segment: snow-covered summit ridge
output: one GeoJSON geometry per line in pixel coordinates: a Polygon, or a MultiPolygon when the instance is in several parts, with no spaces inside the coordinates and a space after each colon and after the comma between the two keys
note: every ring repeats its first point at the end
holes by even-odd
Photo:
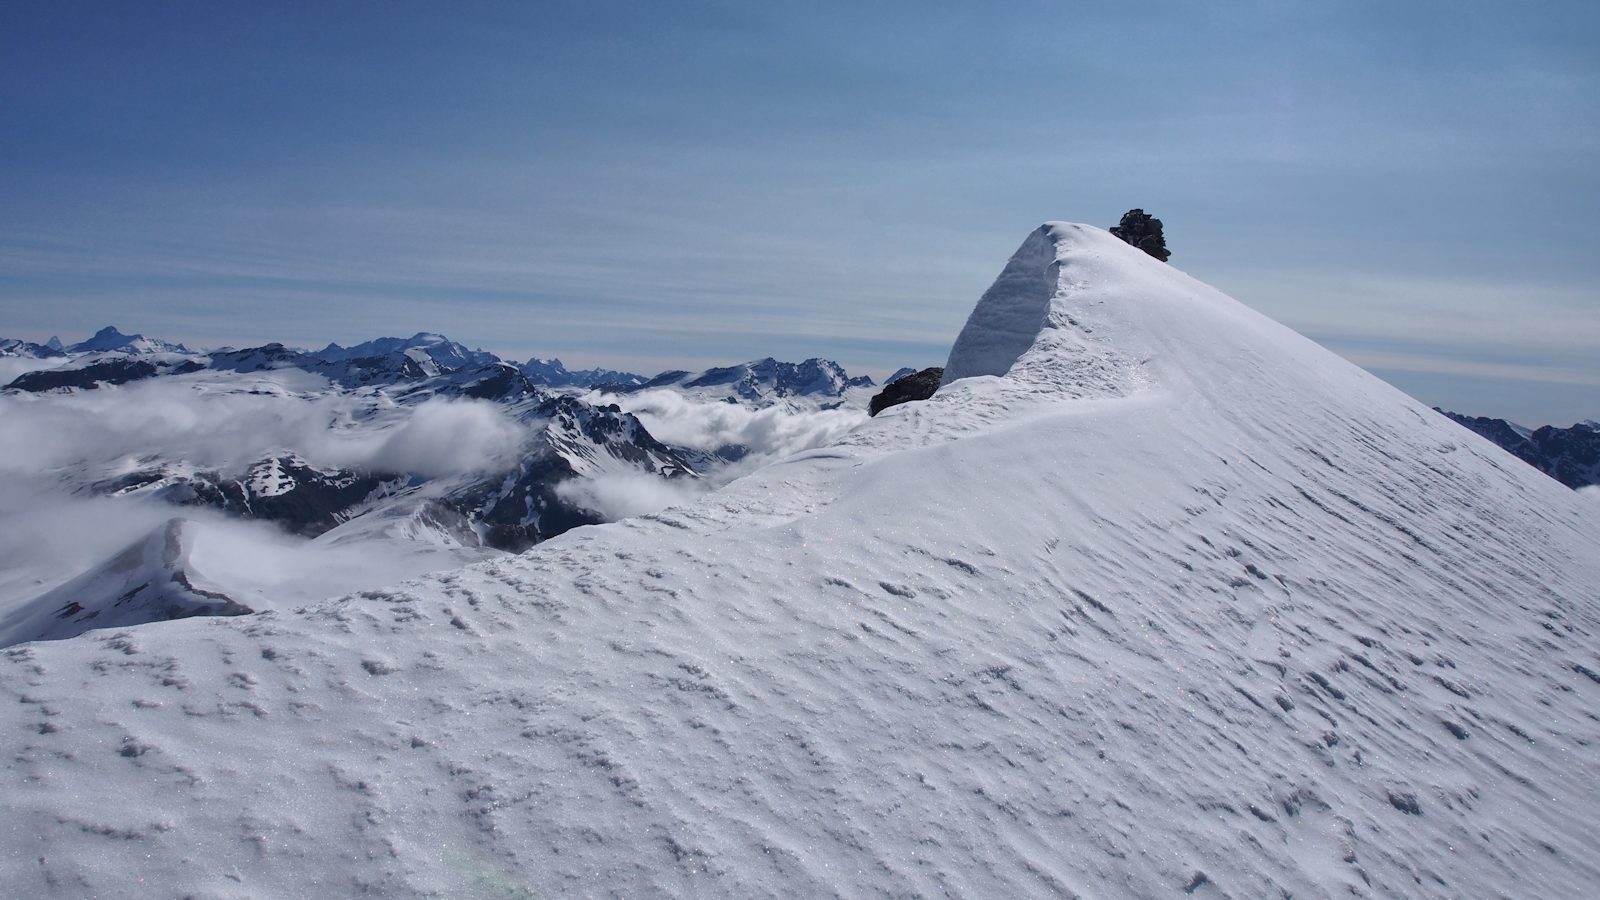
{"type": "Polygon", "coordinates": [[[0,879],[29,897],[113,893],[137,877],[166,894],[229,895],[262,883],[284,896],[368,893],[406,897],[485,895],[1295,897],[1597,896],[1600,874],[1589,837],[1600,831],[1600,597],[1600,508],[1266,317],[1093,228],[1050,226],[1008,289],[985,296],[1010,334],[969,329],[955,362],[972,365],[928,401],[892,407],[835,443],[763,469],[688,507],[565,534],[517,556],[298,612],[195,621],[7,650],[0,658],[0,704],[16,711],[0,735],[0,758],[14,786],[0,836],[0,879]]]}
{"type": "Polygon", "coordinates": [[[1016,398],[1022,395],[1110,399],[1151,391],[1213,406],[1226,417],[1252,419],[1268,415],[1302,419],[1293,396],[1303,393],[1342,410],[1349,401],[1370,397],[1382,407],[1404,406],[1419,418],[1430,411],[1403,393],[1301,335],[1168,264],[1159,262],[1094,225],[1049,221],[1031,233],[978,304],[954,344],[944,373],[942,394],[964,379],[999,379],[993,388],[1016,398]],[[1328,396],[1333,385],[1342,385],[1340,396],[1328,396]]]}
{"type": "Polygon", "coordinates": [[[1044,225],[1030,234],[977,304],[957,338],[944,368],[943,384],[948,384],[961,378],[985,375],[1004,376],[1022,355],[1032,347],[1046,324],[1051,305],[1059,290],[1060,253],[1052,225],[1044,225]]]}

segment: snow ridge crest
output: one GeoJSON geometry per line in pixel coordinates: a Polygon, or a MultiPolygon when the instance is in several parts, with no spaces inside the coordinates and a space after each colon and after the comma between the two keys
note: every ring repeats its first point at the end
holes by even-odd
{"type": "Polygon", "coordinates": [[[1003,376],[1035,342],[1047,321],[1050,307],[1059,287],[1060,267],[1054,230],[1049,223],[1034,230],[1010,259],[994,283],[981,297],[955,342],[945,367],[942,384],[973,376],[1003,376]]]}

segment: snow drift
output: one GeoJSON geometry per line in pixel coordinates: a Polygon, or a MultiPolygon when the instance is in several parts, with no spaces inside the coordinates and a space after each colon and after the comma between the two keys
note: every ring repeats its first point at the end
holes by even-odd
{"type": "Polygon", "coordinates": [[[930,401],[894,407],[834,443],[762,470],[686,508],[565,534],[525,554],[299,612],[180,622],[10,648],[0,661],[9,815],[0,820],[0,881],[28,896],[136,893],[135,884],[200,896],[1109,896],[1594,896],[1600,889],[1591,836],[1600,832],[1599,507],[1319,347],[1096,228],[1055,223],[1032,233],[954,344],[944,387],[930,401]]]}

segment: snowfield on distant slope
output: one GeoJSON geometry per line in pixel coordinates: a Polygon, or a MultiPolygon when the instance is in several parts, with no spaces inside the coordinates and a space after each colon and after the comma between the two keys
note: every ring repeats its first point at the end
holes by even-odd
{"type": "Polygon", "coordinates": [[[176,621],[0,652],[7,815],[0,820],[0,883],[18,896],[389,897],[543,896],[1600,897],[1600,508],[1316,345],[1097,229],[1054,222],[1033,233],[971,316],[932,400],[891,408],[833,444],[759,471],[686,508],[567,533],[524,554],[291,613],[176,621]]]}

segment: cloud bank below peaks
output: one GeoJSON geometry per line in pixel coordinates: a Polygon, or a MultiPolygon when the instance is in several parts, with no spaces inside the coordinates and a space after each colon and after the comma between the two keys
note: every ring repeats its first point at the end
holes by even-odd
{"type": "Polygon", "coordinates": [[[697,400],[672,390],[652,390],[620,395],[598,393],[590,396],[591,403],[614,403],[637,417],[654,437],[670,445],[711,453],[742,447],[738,461],[708,474],[709,480],[719,485],[761,467],[803,451],[830,444],[869,419],[863,409],[844,407],[830,409],[782,403],[758,409],[721,401],[697,400]]]}
{"type": "Polygon", "coordinates": [[[515,420],[496,404],[477,400],[431,399],[415,406],[398,406],[347,395],[308,396],[269,382],[257,391],[221,391],[187,379],[162,379],[99,390],[37,396],[0,395],[0,474],[29,475],[82,466],[117,469],[154,457],[235,475],[269,455],[296,454],[314,466],[365,469],[434,478],[490,472],[512,465],[529,440],[536,425],[515,420]]]}

